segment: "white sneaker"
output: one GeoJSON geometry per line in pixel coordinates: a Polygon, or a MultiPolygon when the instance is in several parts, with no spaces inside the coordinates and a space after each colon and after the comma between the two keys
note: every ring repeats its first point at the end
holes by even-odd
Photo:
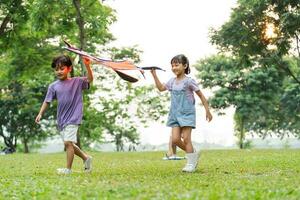
{"type": "Polygon", "coordinates": [[[174,154],[170,156],[169,159],[170,160],[176,160],[176,156],[177,158],[176,154],[174,154]]]}
{"type": "Polygon", "coordinates": [[[57,171],[58,174],[66,175],[71,174],[72,170],[71,172],[71,169],[65,168],[58,168],[57,171]]]}
{"type": "Polygon", "coordinates": [[[91,172],[92,168],[92,158],[90,155],[84,162],[84,168],[85,172],[91,172]]]}
{"type": "Polygon", "coordinates": [[[170,156],[166,153],[164,157],[163,156],[163,160],[176,160],[176,154],[174,154],[170,156]]]}
{"type": "Polygon", "coordinates": [[[195,172],[196,171],[196,167],[192,164],[187,163],[183,169],[181,170],[184,172],[195,172]]]}
{"type": "Polygon", "coordinates": [[[200,156],[200,152],[195,152],[193,153],[187,153],[186,155],[187,159],[187,163],[183,169],[181,170],[184,172],[195,172],[197,167],[199,158],[200,156]]]}

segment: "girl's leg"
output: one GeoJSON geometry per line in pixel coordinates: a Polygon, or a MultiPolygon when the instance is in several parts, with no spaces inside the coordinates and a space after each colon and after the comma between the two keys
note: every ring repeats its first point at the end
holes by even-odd
{"type": "Polygon", "coordinates": [[[193,172],[196,170],[200,154],[199,153],[194,151],[191,139],[191,134],[192,128],[190,127],[183,127],[182,130],[184,143],[186,148],[186,152],[187,162],[185,166],[182,170],[182,171],[187,172],[193,172]]]}
{"type": "Polygon", "coordinates": [[[191,138],[191,134],[192,128],[190,127],[182,127],[183,140],[184,146],[185,144],[186,153],[193,153],[194,151],[192,144],[191,138]]]}
{"type": "Polygon", "coordinates": [[[172,130],[172,143],[176,145],[183,150],[186,151],[186,149],[185,145],[181,139],[181,128],[179,127],[173,127],[172,130]]]}
{"type": "Polygon", "coordinates": [[[72,165],[74,157],[74,151],[73,142],[69,141],[65,141],[64,144],[66,149],[67,159],[67,166],[65,166],[69,169],[73,168],[72,167],[72,165]]]}
{"type": "Polygon", "coordinates": [[[172,139],[172,133],[170,134],[169,143],[169,148],[167,154],[168,157],[175,155],[176,155],[176,146],[173,142],[172,139]]]}
{"type": "Polygon", "coordinates": [[[176,155],[177,151],[176,153],[176,146],[177,145],[173,144],[172,139],[171,137],[170,141],[171,143],[172,155],[176,155]]]}

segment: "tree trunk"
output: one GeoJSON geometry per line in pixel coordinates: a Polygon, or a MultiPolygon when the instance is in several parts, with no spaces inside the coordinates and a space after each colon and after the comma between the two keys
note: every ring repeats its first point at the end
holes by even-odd
{"type": "Polygon", "coordinates": [[[0,27],[0,36],[3,36],[8,23],[9,23],[10,19],[11,19],[8,13],[5,18],[4,18],[0,27]]]}
{"type": "Polygon", "coordinates": [[[1,134],[2,137],[4,141],[6,147],[10,148],[11,149],[15,152],[16,148],[17,140],[15,137],[9,136],[7,137],[3,135],[5,134],[1,134]]]}
{"type": "Polygon", "coordinates": [[[237,109],[234,115],[235,127],[234,125],[235,135],[237,138],[238,139],[237,144],[240,149],[244,149],[245,147],[244,142],[245,138],[245,134],[244,123],[245,119],[244,119],[243,115],[239,114],[239,112],[237,109]]]}
{"type": "Polygon", "coordinates": [[[27,139],[23,139],[24,149],[24,153],[29,153],[28,140],[27,139]]]}
{"type": "MultiPolygon", "coordinates": [[[[81,0],[73,0],[73,5],[75,6],[77,18],[76,16],[76,22],[78,26],[79,31],[79,35],[80,49],[84,49],[86,48],[86,44],[84,30],[84,20],[81,14],[81,0]]],[[[81,75],[83,76],[85,71],[84,65],[82,59],[80,58],[81,71],[81,75]]],[[[79,131],[77,134],[77,145],[80,149],[81,147],[80,138],[79,131]]],[[[73,74],[74,77],[74,70],[72,70],[73,74]]]]}
{"type": "Polygon", "coordinates": [[[76,11],[76,16],[77,14],[76,20],[77,26],[78,24],[79,32],[79,37],[80,45],[80,49],[85,49],[86,47],[85,37],[84,30],[84,20],[81,14],[81,1],[79,0],[73,0],[73,3],[75,7],[76,11]]]}
{"type": "MultiPolygon", "coordinates": [[[[76,13],[77,17],[76,18],[76,22],[78,26],[79,31],[79,35],[80,49],[85,49],[86,47],[86,43],[84,29],[84,20],[81,14],[81,1],[79,0],[73,0],[73,3],[76,9],[76,13]]],[[[81,73],[82,76],[84,76],[85,72],[85,68],[83,62],[83,61],[80,56],[81,73]]]]}
{"type": "Polygon", "coordinates": [[[115,139],[116,149],[119,153],[119,151],[123,151],[124,149],[123,143],[122,140],[122,134],[116,134],[115,139]]]}
{"type": "Polygon", "coordinates": [[[239,145],[240,149],[244,149],[244,141],[245,137],[244,128],[244,121],[245,120],[241,119],[240,130],[240,139],[239,137],[240,142],[239,140],[240,146],[239,145]]]}
{"type": "MultiPolygon", "coordinates": [[[[79,48],[81,49],[85,49],[85,43],[84,26],[84,21],[80,11],[81,7],[81,0],[73,0],[73,4],[75,8],[76,12],[76,24],[78,25],[79,33],[79,48]]],[[[75,70],[73,66],[71,73],[70,72],[72,78],[73,76],[74,78],[75,70]]],[[[81,58],[80,57],[81,69],[81,74],[83,74],[83,67],[81,58]]]]}
{"type": "Polygon", "coordinates": [[[241,149],[243,149],[243,141],[244,143],[243,138],[243,131],[240,132],[240,136],[239,141],[240,139],[239,144],[240,144],[239,147],[241,149]]]}

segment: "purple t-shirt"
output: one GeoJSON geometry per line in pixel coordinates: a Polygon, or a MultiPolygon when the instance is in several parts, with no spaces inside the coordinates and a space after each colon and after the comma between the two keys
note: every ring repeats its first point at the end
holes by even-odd
{"type": "Polygon", "coordinates": [[[58,80],[50,84],[48,88],[47,94],[44,101],[50,103],[56,98],[58,102],[57,109],[57,117],[58,129],[61,131],[66,125],[71,124],[81,124],[83,113],[83,103],[82,90],[89,88],[89,83],[86,77],[75,77],[62,81],[58,80]]]}
{"type": "Polygon", "coordinates": [[[200,90],[198,86],[198,85],[195,80],[189,77],[185,77],[185,78],[177,82],[175,77],[173,78],[171,78],[165,85],[168,91],[173,90],[182,90],[184,89],[184,85],[187,84],[186,90],[187,94],[187,98],[192,102],[194,103],[195,102],[194,93],[195,92],[199,90],[200,90]]]}

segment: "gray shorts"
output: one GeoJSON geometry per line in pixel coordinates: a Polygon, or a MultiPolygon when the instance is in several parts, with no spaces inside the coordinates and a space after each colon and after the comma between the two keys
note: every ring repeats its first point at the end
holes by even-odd
{"type": "Polygon", "coordinates": [[[80,125],[76,125],[70,124],[71,125],[66,125],[60,133],[61,136],[63,141],[65,142],[66,141],[70,141],[76,143],[77,141],[77,133],[79,126],[80,125]]]}

